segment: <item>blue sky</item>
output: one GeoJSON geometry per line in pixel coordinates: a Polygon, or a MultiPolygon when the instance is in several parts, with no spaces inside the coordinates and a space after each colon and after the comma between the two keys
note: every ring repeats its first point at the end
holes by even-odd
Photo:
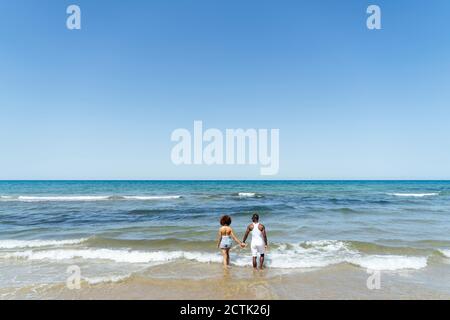
{"type": "Polygon", "coordinates": [[[178,127],[192,130],[193,120],[202,120],[206,128],[280,128],[280,169],[276,179],[450,179],[450,2],[445,0],[352,1],[184,0],[159,1],[16,0],[0,2],[0,179],[260,179],[259,166],[174,166],[170,160],[171,132],[178,127]],[[369,31],[366,27],[366,7],[371,4],[380,5],[382,12],[382,30],[369,31]],[[82,13],[82,30],[69,31],[66,27],[66,7],[71,4],[80,5],[82,13]]]}

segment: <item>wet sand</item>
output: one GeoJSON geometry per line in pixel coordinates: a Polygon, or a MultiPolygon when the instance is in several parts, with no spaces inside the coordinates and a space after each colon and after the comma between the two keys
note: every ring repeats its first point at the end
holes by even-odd
{"type": "MultiPolygon", "coordinates": [[[[450,299],[447,277],[444,270],[436,269],[425,275],[417,272],[387,273],[381,273],[381,288],[371,290],[367,288],[367,279],[370,275],[365,270],[349,265],[340,265],[322,269],[306,271],[281,271],[267,269],[260,271],[255,271],[251,268],[245,268],[233,267],[227,270],[216,264],[207,265],[195,263],[189,263],[184,266],[180,263],[150,268],[145,273],[136,275],[122,281],[92,285],[85,282],[81,282],[81,289],[70,290],[63,284],[18,290],[14,292],[14,298],[51,299],[154,299],[159,300],[174,299],[178,300],[189,299],[251,299],[262,299],[266,300],[277,299],[450,299]],[[440,285],[430,286],[430,281],[440,285]],[[438,277],[442,281],[436,281],[438,277]]],[[[7,295],[2,296],[7,299],[7,295]]]]}

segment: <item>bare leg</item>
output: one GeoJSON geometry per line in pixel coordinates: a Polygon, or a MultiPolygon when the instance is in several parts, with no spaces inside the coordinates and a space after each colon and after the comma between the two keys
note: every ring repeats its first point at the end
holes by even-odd
{"type": "Polygon", "coordinates": [[[257,266],[257,257],[253,257],[253,268],[255,268],[256,270],[257,266]]]}
{"type": "Polygon", "coordinates": [[[264,262],[264,258],[265,258],[264,254],[261,254],[260,257],[260,269],[263,269],[264,262]]]}
{"type": "Polygon", "coordinates": [[[229,250],[231,249],[227,249],[226,251],[227,261],[227,266],[231,265],[230,264],[230,257],[229,250]]]}
{"type": "Polygon", "coordinates": [[[228,264],[228,251],[225,249],[220,250],[222,251],[223,259],[223,265],[226,267],[228,264]]]}

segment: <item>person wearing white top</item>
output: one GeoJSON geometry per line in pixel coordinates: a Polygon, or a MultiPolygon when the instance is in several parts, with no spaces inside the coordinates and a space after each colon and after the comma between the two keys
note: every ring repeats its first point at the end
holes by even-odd
{"type": "Polygon", "coordinates": [[[247,238],[250,233],[252,234],[251,247],[252,256],[253,262],[253,267],[257,269],[257,258],[259,254],[260,260],[259,258],[260,264],[260,268],[263,269],[265,254],[268,244],[265,226],[259,223],[259,215],[255,213],[252,217],[252,223],[248,226],[244,237],[242,242],[245,243],[247,238]]]}

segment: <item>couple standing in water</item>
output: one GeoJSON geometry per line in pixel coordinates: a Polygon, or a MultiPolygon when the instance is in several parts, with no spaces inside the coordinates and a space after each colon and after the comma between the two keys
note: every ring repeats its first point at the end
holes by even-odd
{"type": "Polygon", "coordinates": [[[235,235],[232,228],[230,227],[231,223],[231,217],[227,215],[223,216],[220,220],[221,227],[219,230],[217,247],[221,249],[223,256],[223,262],[224,266],[229,266],[230,262],[230,257],[229,252],[231,248],[233,239],[243,248],[247,247],[245,243],[249,234],[251,233],[252,237],[250,248],[251,247],[253,267],[257,269],[257,258],[259,254],[259,264],[261,269],[263,268],[266,249],[268,245],[265,227],[259,221],[259,215],[255,213],[252,217],[252,223],[247,228],[247,229],[242,242],[235,235]]]}

